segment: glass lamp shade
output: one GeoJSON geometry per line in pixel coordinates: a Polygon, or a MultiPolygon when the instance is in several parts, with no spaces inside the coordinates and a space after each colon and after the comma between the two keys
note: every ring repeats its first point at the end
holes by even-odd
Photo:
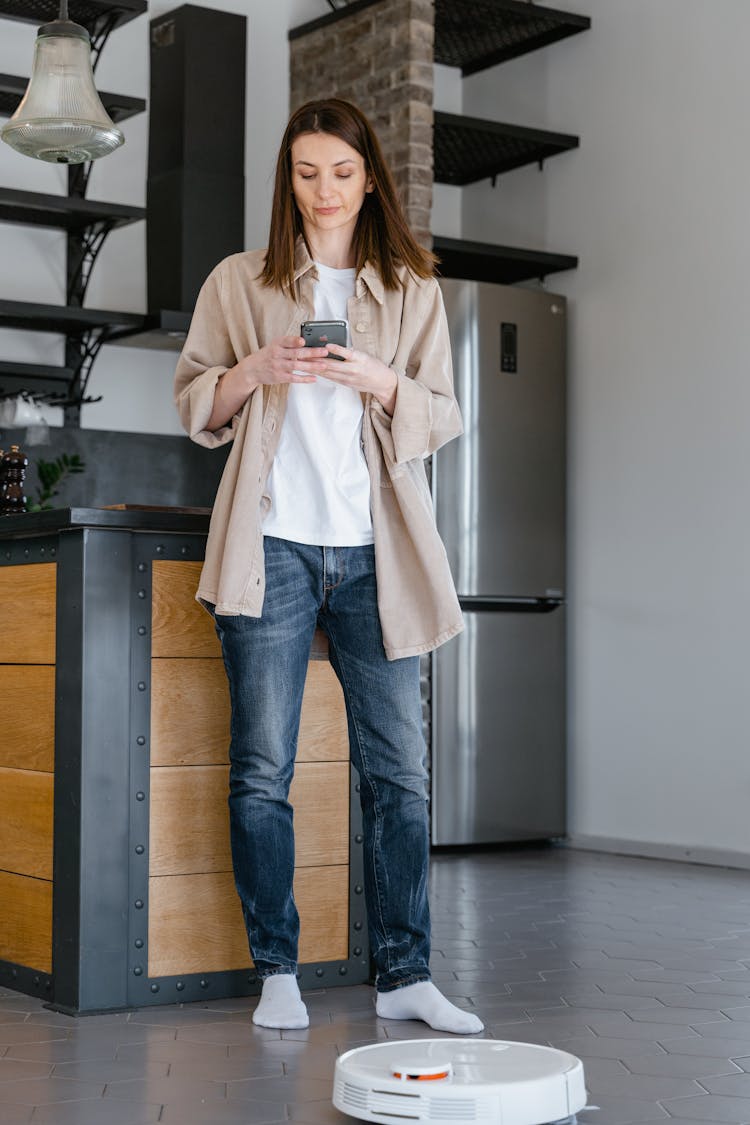
{"type": "Polygon", "coordinates": [[[37,36],[31,79],[24,96],[15,113],[0,132],[1,139],[24,155],[53,163],[73,164],[96,159],[110,153],[124,142],[123,134],[110,119],[97,93],[91,64],[89,35],[84,28],[69,20],[62,19],[40,27],[37,36]]]}

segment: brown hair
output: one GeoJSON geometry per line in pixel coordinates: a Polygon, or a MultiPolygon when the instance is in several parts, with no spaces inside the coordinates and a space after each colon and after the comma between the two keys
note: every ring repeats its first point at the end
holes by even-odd
{"type": "Polygon", "coordinates": [[[366,116],[353,104],[337,97],[307,102],[292,114],[283,136],[277,160],[268,249],[261,277],[265,285],[292,290],[294,282],[294,258],[296,241],[304,232],[301,216],[294,199],[292,187],[291,150],[293,141],[304,133],[324,133],[339,137],[362,156],[373,187],[365,196],[354,233],[354,247],[357,271],[368,261],[377,269],[387,290],[401,286],[396,267],[403,265],[416,277],[425,278],[433,276],[437,258],[418,244],[408,225],[396,191],[395,185],[374,130],[366,116]]]}

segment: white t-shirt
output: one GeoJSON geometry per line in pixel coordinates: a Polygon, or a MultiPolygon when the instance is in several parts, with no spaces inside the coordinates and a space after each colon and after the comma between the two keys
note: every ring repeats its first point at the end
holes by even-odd
{"type": "MultiPolygon", "coordinates": [[[[267,491],[272,503],[263,525],[264,534],[307,544],[326,546],[352,546],[370,544],[373,540],[370,506],[370,477],[361,444],[363,407],[360,393],[319,376],[314,384],[290,384],[285,419],[268,481],[267,491]]],[[[347,299],[354,294],[356,270],[352,269],[335,269],[316,263],[318,279],[315,285],[315,320],[347,320],[347,299]]]]}

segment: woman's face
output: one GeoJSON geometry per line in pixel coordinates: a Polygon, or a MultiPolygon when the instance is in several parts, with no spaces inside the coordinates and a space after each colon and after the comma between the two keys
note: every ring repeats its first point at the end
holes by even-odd
{"type": "Polygon", "coordinates": [[[365,195],[374,188],[365,168],[364,158],[343,140],[328,133],[307,133],[299,136],[291,145],[292,183],[295,198],[308,237],[317,233],[338,231],[352,238],[365,195]]]}

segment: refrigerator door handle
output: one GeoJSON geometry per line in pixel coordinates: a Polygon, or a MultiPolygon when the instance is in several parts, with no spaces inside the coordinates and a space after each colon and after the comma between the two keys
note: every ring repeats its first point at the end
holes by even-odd
{"type": "Polygon", "coordinates": [[[484,598],[476,596],[459,596],[459,602],[462,609],[468,612],[487,612],[549,613],[554,611],[564,604],[564,599],[560,597],[538,598],[484,598]]]}

